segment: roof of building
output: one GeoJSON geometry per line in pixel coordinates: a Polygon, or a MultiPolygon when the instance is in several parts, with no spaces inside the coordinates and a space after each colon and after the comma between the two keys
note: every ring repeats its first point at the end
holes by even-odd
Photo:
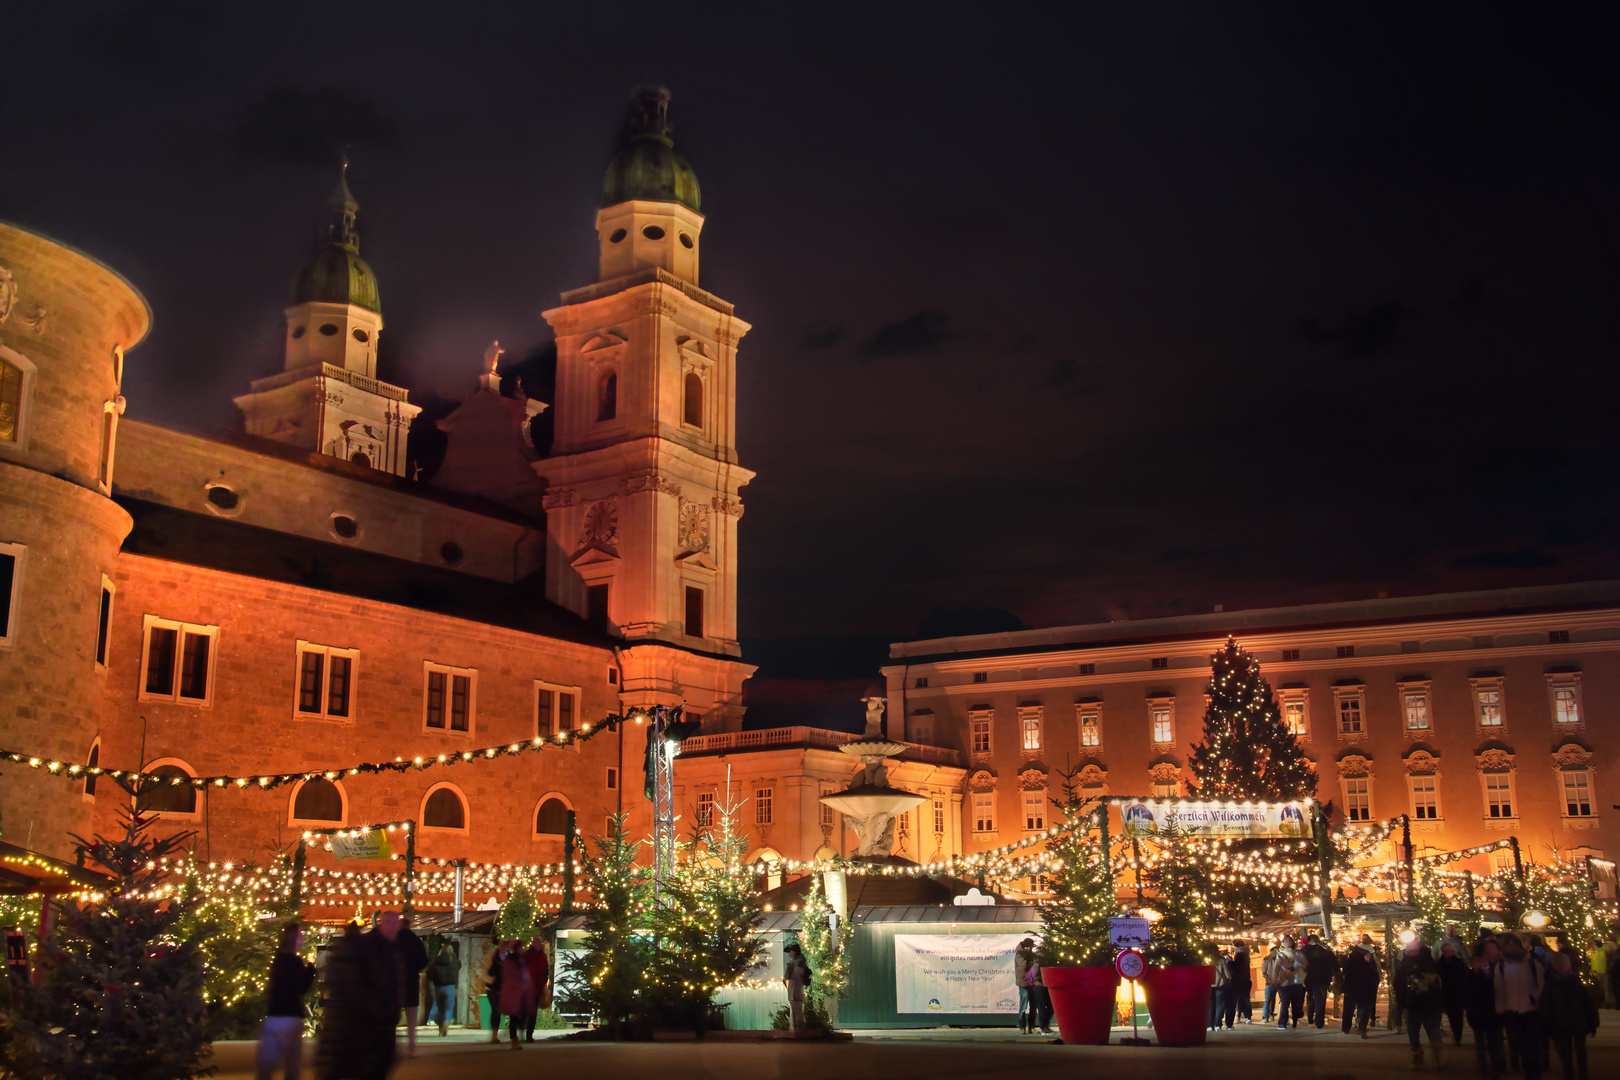
{"type": "Polygon", "coordinates": [[[590,627],[582,618],[546,599],[540,573],[510,585],[450,570],[201,514],[197,514],[121,495],[116,500],[134,517],[134,526],[122,549],[127,553],[379,602],[606,649],[616,644],[613,638],[590,627]]]}
{"type": "Polygon", "coordinates": [[[346,183],[347,162],[345,160],[338,186],[327,202],[328,218],[320,244],[310,262],[298,273],[291,302],[296,305],[311,302],[352,304],[380,314],[380,297],[376,278],[369,266],[359,255],[359,239],[356,221],[358,205],[346,183]]]}
{"type": "MultiPolygon", "coordinates": [[[[892,857],[881,862],[873,861],[872,872],[863,873],[852,868],[846,874],[847,899],[850,909],[865,908],[881,909],[918,907],[935,908],[943,904],[957,911],[952,904],[954,897],[966,894],[976,886],[970,882],[944,876],[932,877],[903,873],[884,873],[881,868],[890,866],[912,871],[917,865],[906,860],[892,857]]],[[[776,909],[802,905],[814,881],[814,875],[804,875],[765,894],[765,901],[776,909]]]]}
{"type": "Polygon", "coordinates": [[[1009,654],[1048,652],[1058,648],[1093,648],[1183,640],[1196,640],[1269,631],[1299,631],[1367,625],[1423,623],[1540,612],[1596,609],[1620,605],[1620,581],[1598,581],[1567,584],[1258,609],[1058,627],[893,643],[890,658],[911,663],[939,662],[1009,654]]]}
{"type": "Polygon", "coordinates": [[[623,147],[611,162],[604,177],[602,206],[606,207],[633,200],[678,202],[697,212],[701,207],[700,188],[694,171],[686,159],[674,150],[672,128],[667,118],[670,91],[660,85],[638,88],[623,147]]]}
{"type": "Polygon", "coordinates": [[[107,875],[55,859],[8,842],[0,841],[0,895],[30,895],[39,893],[56,894],[84,889],[107,890],[113,886],[115,880],[107,875]]]}

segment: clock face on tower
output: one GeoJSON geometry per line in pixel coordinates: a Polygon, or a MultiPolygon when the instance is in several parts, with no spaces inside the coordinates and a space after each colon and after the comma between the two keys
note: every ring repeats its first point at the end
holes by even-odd
{"type": "Polygon", "coordinates": [[[581,546],[615,547],[618,543],[617,522],[617,496],[588,504],[583,515],[581,533],[581,546]]]}
{"type": "Polygon", "coordinates": [[[709,543],[709,508],[701,504],[682,500],[680,508],[679,530],[678,541],[685,550],[694,552],[707,550],[709,543]]]}

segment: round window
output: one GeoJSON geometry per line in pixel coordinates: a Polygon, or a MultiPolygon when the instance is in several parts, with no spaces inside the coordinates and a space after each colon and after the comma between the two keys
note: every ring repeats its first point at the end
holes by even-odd
{"type": "Polygon", "coordinates": [[[206,498],[211,504],[220,509],[229,510],[237,508],[240,502],[240,498],[237,492],[228,487],[218,485],[208,488],[206,498]]]}
{"type": "Polygon", "coordinates": [[[358,534],[358,526],[354,519],[344,515],[334,514],[331,519],[332,532],[345,539],[352,539],[358,534]]]}
{"type": "Polygon", "coordinates": [[[447,541],[441,546],[440,553],[443,560],[452,567],[458,565],[464,560],[464,552],[460,545],[453,541],[447,541]]]}
{"type": "Polygon", "coordinates": [[[643,226],[642,233],[645,238],[655,241],[661,240],[665,237],[665,232],[661,227],[654,225],[643,226]]]}
{"type": "Polygon", "coordinates": [[[620,228],[613,231],[609,237],[609,242],[616,244],[622,242],[627,235],[627,230],[620,228]]]}
{"type": "Polygon", "coordinates": [[[320,325],[319,332],[324,336],[334,336],[339,333],[337,325],[328,323],[320,325]]]}
{"type": "Polygon", "coordinates": [[[679,240],[684,248],[691,249],[695,246],[691,236],[683,232],[679,234],[679,240]]]}
{"type": "Polygon", "coordinates": [[[293,329],[290,336],[294,339],[300,339],[305,335],[306,327],[301,325],[293,329]]]}
{"type": "Polygon", "coordinates": [[[359,342],[364,343],[369,340],[369,336],[366,330],[359,328],[352,329],[352,335],[355,340],[359,342]]]}

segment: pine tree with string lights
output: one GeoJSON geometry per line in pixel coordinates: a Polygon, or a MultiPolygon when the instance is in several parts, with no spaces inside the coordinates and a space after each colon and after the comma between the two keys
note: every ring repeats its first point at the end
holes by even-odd
{"type": "Polygon", "coordinates": [[[1259,662],[1231,638],[1212,658],[1212,673],[1207,688],[1209,699],[1204,718],[1204,740],[1191,748],[1189,767],[1194,777],[1191,787],[1196,796],[1207,799],[1279,802],[1312,798],[1316,787],[1316,772],[1305,756],[1298,737],[1286,728],[1270,684],[1262,677],[1259,662]]]}
{"type": "Polygon", "coordinates": [[[1091,829],[1098,807],[1077,797],[1072,772],[1063,774],[1065,802],[1062,809],[1068,824],[1046,847],[1053,864],[1047,875],[1051,889],[1051,897],[1039,903],[1043,928],[1039,962],[1048,966],[1109,966],[1115,956],[1110,943],[1108,918],[1117,913],[1113,876],[1101,848],[1101,839],[1091,829]]]}
{"type": "Polygon", "coordinates": [[[588,938],[588,947],[565,956],[564,977],[558,980],[559,1002],[565,1011],[589,1013],[599,1018],[612,1039],[619,1038],[624,1028],[646,1004],[650,989],[651,943],[646,933],[651,923],[651,869],[636,860],[641,844],[628,838],[625,813],[609,815],[605,834],[591,838],[583,857],[583,878],[596,903],[585,913],[584,925],[588,938]]]}

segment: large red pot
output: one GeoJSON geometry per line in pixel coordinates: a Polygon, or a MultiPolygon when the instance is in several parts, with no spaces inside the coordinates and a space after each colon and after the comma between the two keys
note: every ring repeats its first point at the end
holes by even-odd
{"type": "Polygon", "coordinates": [[[1146,1002],[1157,1040],[1161,1046],[1195,1046],[1205,1044],[1210,1001],[1210,992],[1214,982],[1214,966],[1198,966],[1148,967],[1142,980],[1146,1002]]]}
{"type": "Polygon", "coordinates": [[[1116,996],[1120,977],[1113,967],[1041,967],[1041,978],[1052,999],[1052,1007],[1062,1041],[1065,1045],[1107,1045],[1116,1008],[1116,996]]]}

